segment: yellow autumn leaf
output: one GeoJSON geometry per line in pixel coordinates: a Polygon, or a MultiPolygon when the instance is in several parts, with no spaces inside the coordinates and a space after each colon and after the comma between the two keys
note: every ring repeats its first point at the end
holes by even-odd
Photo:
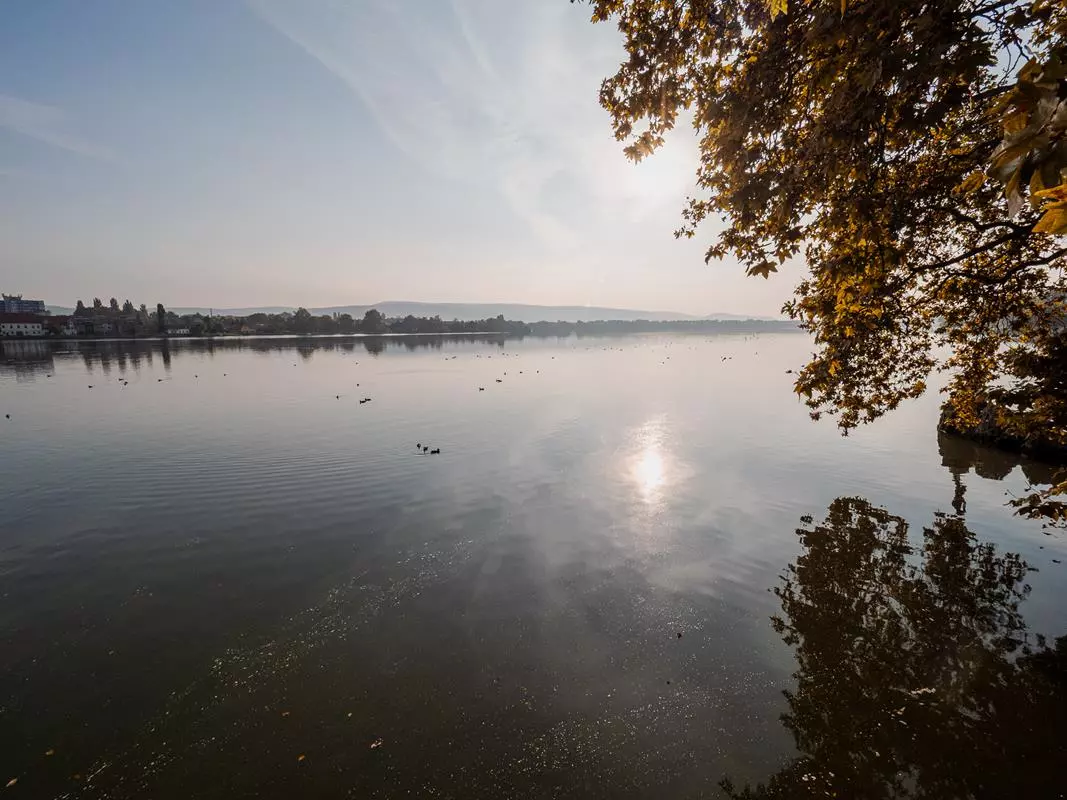
{"type": "Polygon", "coordinates": [[[973,172],[958,185],[954,190],[958,193],[968,194],[973,192],[980,188],[984,183],[986,176],[980,172],[973,172]]]}
{"type": "Polygon", "coordinates": [[[1035,194],[1039,193],[1048,188],[1044,183],[1043,177],[1040,169],[1035,169],[1030,181],[1029,187],[1031,192],[1035,194]]]}
{"type": "Polygon", "coordinates": [[[776,18],[780,14],[785,14],[788,10],[788,0],[769,0],[770,12],[772,20],[776,18]]]}
{"type": "Polygon", "coordinates": [[[1056,206],[1047,210],[1032,230],[1036,233],[1045,233],[1055,235],[1059,235],[1067,233],[1067,208],[1060,206],[1056,206]]]}
{"type": "Polygon", "coordinates": [[[1040,169],[1035,169],[1029,185],[1031,206],[1037,208],[1041,203],[1040,193],[1046,188],[1043,181],[1040,169]]]}
{"type": "Polygon", "coordinates": [[[1006,134],[1014,134],[1019,132],[1026,128],[1029,123],[1029,112],[1025,109],[1020,109],[1015,111],[1003,118],[1003,127],[1006,134]]]}
{"type": "Polygon", "coordinates": [[[1067,202],[1067,185],[1062,184],[1035,192],[1035,196],[1046,202],[1067,202]]]}

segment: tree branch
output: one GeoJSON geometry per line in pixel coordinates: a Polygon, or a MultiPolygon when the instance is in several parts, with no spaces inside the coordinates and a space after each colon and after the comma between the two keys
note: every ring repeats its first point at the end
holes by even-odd
{"type": "Polygon", "coordinates": [[[1014,239],[1023,238],[1031,233],[1035,223],[1025,226],[1013,226],[1012,232],[972,249],[952,258],[915,268],[910,270],[915,274],[943,269],[954,265],[993,249],[1014,239]]]}

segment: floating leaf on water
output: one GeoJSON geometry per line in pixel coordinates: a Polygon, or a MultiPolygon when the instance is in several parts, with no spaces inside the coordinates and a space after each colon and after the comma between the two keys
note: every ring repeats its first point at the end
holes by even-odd
{"type": "Polygon", "coordinates": [[[18,782],[18,778],[11,778],[7,783],[5,788],[9,788],[14,786],[18,782]]]}
{"type": "Polygon", "coordinates": [[[306,758],[305,754],[301,754],[297,757],[298,762],[303,762],[306,758]]]}
{"type": "Polygon", "coordinates": [[[380,737],[370,744],[370,749],[376,749],[382,746],[383,741],[380,737]]]}
{"type": "Polygon", "coordinates": [[[51,748],[47,750],[46,749],[45,756],[52,756],[55,754],[55,750],[53,748],[51,748]]]}

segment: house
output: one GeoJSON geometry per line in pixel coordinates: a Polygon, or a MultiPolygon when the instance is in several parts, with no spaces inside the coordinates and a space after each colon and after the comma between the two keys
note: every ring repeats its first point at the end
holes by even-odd
{"type": "Polygon", "coordinates": [[[58,315],[53,315],[43,319],[45,330],[53,335],[64,336],[73,336],[77,335],[77,327],[74,318],[70,316],[58,315]]]}
{"type": "Polygon", "coordinates": [[[190,327],[172,327],[167,329],[167,335],[172,336],[188,336],[190,333],[190,327]]]}
{"type": "Polygon", "coordinates": [[[42,318],[32,314],[12,313],[0,313],[0,336],[7,337],[23,337],[42,336],[44,332],[42,318]]]}
{"type": "Polygon", "coordinates": [[[76,316],[72,317],[72,321],[75,327],[77,335],[103,335],[110,334],[114,328],[112,321],[105,317],[97,315],[92,317],[84,316],[76,316]]]}
{"type": "Polygon", "coordinates": [[[27,300],[23,299],[22,295],[12,295],[0,294],[0,313],[9,314],[30,314],[45,315],[48,313],[44,302],[40,300],[27,300]]]}

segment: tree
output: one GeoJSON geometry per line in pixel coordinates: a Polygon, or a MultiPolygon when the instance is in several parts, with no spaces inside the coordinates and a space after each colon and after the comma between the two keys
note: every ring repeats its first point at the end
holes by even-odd
{"type": "Polygon", "coordinates": [[[156,312],[157,322],[157,332],[163,335],[166,331],[166,312],[162,303],[158,303],[156,312]]]}
{"type": "Polygon", "coordinates": [[[707,259],[735,258],[751,275],[767,277],[789,260],[803,255],[809,271],[783,310],[813,334],[818,350],[794,381],[815,416],[834,414],[845,432],[923,393],[932,369],[952,369],[948,407],[959,428],[970,429],[991,418],[1025,440],[1067,449],[1067,403],[1063,381],[1042,380],[1067,347],[1067,249],[1059,235],[1067,232],[1067,4],[1059,0],[814,0],[787,4],[787,0],[590,0],[595,22],[614,21],[623,35],[627,56],[616,74],[604,80],[599,97],[628,156],[636,161],[655,151],[685,112],[701,137],[696,196],[687,203],[678,236],[691,237],[708,218],[725,223],[705,254],[707,259]]]}
{"type": "Polygon", "coordinates": [[[104,307],[102,302],[100,298],[96,297],[93,301],[93,308],[94,312],[102,312],[104,307]]]}
{"type": "Polygon", "coordinates": [[[126,299],[123,305],[122,309],[122,313],[126,315],[131,315],[135,313],[134,307],[132,303],[129,299],[126,299]]]}
{"type": "Polygon", "coordinates": [[[306,334],[312,332],[313,324],[312,316],[307,309],[300,307],[293,313],[292,324],[293,330],[298,333],[306,334]]]}
{"type": "Polygon", "coordinates": [[[364,315],[361,327],[362,332],[367,333],[382,333],[388,330],[383,317],[380,312],[375,309],[369,309],[364,315]]]}
{"type": "Polygon", "coordinates": [[[117,299],[114,297],[112,297],[109,302],[109,310],[114,314],[118,314],[120,309],[117,299]]]}
{"type": "Polygon", "coordinates": [[[338,324],[336,318],[328,314],[324,314],[313,318],[314,328],[317,333],[324,334],[334,334],[338,332],[338,324]]]}
{"type": "Polygon", "coordinates": [[[74,316],[84,316],[88,313],[83,301],[79,299],[76,303],[76,306],[74,312],[74,316]]]}
{"type": "Polygon", "coordinates": [[[726,780],[723,785],[731,798],[982,798],[1055,796],[1062,784],[1062,763],[1067,754],[1067,636],[1060,636],[1050,648],[1043,636],[1030,634],[1019,610],[1031,587],[1025,583],[1029,568],[1017,555],[999,553],[968,530],[962,517],[938,515],[922,534],[919,552],[912,546],[906,521],[860,498],[839,498],[830,505],[824,523],[797,529],[803,552],[787,569],[776,591],[783,615],[773,618],[774,628],[797,653],[796,689],[786,692],[788,708],[781,721],[794,737],[800,755],[763,785],[737,790],[726,780]]]}

